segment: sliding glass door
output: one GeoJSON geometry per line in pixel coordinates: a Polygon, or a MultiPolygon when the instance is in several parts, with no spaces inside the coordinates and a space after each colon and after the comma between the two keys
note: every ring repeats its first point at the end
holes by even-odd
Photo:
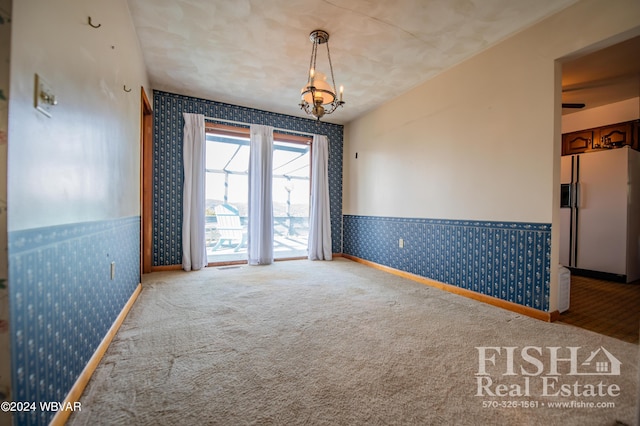
{"type": "Polygon", "coordinates": [[[274,255],[276,259],[306,256],[309,230],[310,171],[310,145],[295,143],[280,142],[276,140],[274,144],[273,163],[273,196],[274,218],[274,255]]]}
{"type": "MultiPolygon", "coordinates": [[[[206,151],[206,239],[208,262],[215,263],[242,261],[247,259],[247,234],[249,141],[248,137],[234,136],[208,131],[206,151]]],[[[274,251],[275,259],[302,257],[307,255],[310,182],[310,144],[283,142],[276,139],[274,143],[273,162],[274,251]]]]}
{"type": "Polygon", "coordinates": [[[248,183],[249,139],[245,138],[211,134],[207,133],[206,141],[206,197],[205,230],[208,262],[225,262],[243,260],[247,259],[246,243],[247,239],[248,183]]]}

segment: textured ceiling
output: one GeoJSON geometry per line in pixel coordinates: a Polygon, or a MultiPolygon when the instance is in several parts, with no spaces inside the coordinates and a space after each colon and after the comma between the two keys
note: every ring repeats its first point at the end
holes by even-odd
{"type": "MultiPolygon", "coordinates": [[[[128,0],[153,89],[171,92],[293,115],[305,116],[298,106],[301,87],[305,84],[312,44],[307,36],[314,29],[324,29],[330,33],[329,45],[337,85],[345,85],[345,106],[322,120],[337,123],[344,123],[404,92],[520,30],[572,4],[576,0],[349,0],[128,0]]],[[[327,63],[324,49],[319,49],[317,70],[321,72],[327,63]]]]}

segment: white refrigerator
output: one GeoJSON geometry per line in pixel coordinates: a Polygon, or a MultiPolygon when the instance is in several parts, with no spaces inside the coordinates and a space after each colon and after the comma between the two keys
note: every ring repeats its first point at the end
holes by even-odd
{"type": "Polygon", "coordinates": [[[570,268],[575,274],[589,275],[622,282],[630,282],[640,279],[640,153],[626,146],[624,147],[567,156],[561,158],[560,263],[570,268]]]}

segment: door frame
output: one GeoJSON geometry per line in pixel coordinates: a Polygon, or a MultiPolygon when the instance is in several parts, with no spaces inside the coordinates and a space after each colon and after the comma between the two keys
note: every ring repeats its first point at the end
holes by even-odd
{"type": "Polygon", "coordinates": [[[141,132],[140,141],[140,145],[141,205],[141,235],[140,239],[141,261],[141,274],[150,273],[152,269],[152,186],[153,171],[152,169],[153,151],[153,111],[151,105],[143,87],[141,87],[141,121],[140,126],[141,132]]]}
{"type": "MultiPolygon", "coordinates": [[[[205,133],[217,134],[222,136],[243,137],[250,138],[250,129],[249,125],[241,127],[205,121],[205,133]]],[[[310,170],[309,191],[311,191],[311,180],[313,164],[313,153],[312,149],[313,143],[313,136],[294,135],[289,133],[282,133],[278,131],[274,131],[273,136],[274,140],[282,142],[306,145],[310,147],[310,170]]],[[[208,266],[221,266],[243,264],[247,264],[249,260],[230,260],[232,261],[208,262],[208,266]]],[[[307,259],[303,256],[301,257],[291,257],[274,259],[274,261],[283,261],[288,260],[307,259]]]]}

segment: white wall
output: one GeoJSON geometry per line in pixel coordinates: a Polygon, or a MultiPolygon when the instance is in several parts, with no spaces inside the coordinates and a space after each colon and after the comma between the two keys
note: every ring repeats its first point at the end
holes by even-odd
{"type": "Polygon", "coordinates": [[[613,124],[640,119],[640,98],[636,97],[611,104],[593,108],[568,114],[562,116],[562,134],[566,133],[613,124]]]}
{"type": "Polygon", "coordinates": [[[11,57],[11,97],[9,107],[9,231],[55,225],[140,215],[140,195],[139,188],[140,86],[149,87],[140,49],[126,1],[76,0],[21,0],[14,3],[11,57]],[[49,82],[59,100],[50,119],[34,108],[34,76],[36,72],[49,82]],[[94,29],[87,22],[89,16],[102,27],[94,29]],[[125,84],[131,93],[124,92],[125,84]]]}
{"type": "Polygon", "coordinates": [[[583,1],[495,46],[347,125],[345,129],[344,214],[439,218],[545,222],[552,221],[552,193],[557,139],[560,135],[558,104],[555,91],[557,83],[555,60],[584,47],[638,25],[640,13],[640,2],[623,0],[610,3],[602,1],[583,1]],[[575,29],[579,23],[582,28],[578,33],[575,29]]]}
{"type": "MultiPolygon", "coordinates": [[[[557,264],[559,178],[561,124],[560,93],[561,69],[558,59],[606,39],[612,43],[625,31],[627,38],[640,33],[640,3],[636,0],[584,0],[462,63],[345,126],[343,210],[345,214],[552,223],[552,265],[557,264]]],[[[557,308],[555,274],[551,283],[551,310],[557,308]]]]}

